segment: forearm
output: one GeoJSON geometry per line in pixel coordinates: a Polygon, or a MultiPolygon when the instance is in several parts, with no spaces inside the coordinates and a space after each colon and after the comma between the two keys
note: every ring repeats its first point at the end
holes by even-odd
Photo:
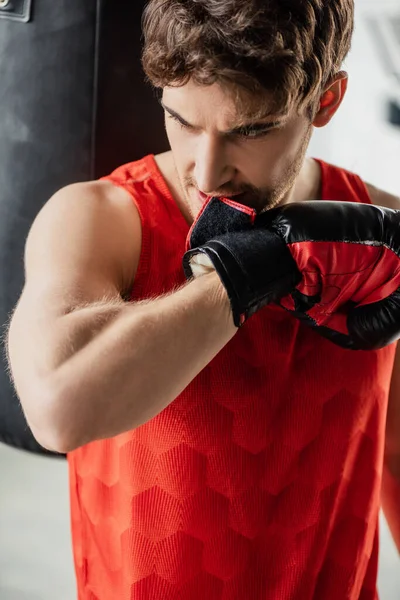
{"type": "Polygon", "coordinates": [[[400,457],[393,459],[387,459],[384,464],[381,499],[382,508],[397,549],[400,555],[400,457]]]}
{"type": "Polygon", "coordinates": [[[51,388],[56,417],[55,425],[63,450],[67,451],[95,440],[111,437],[135,428],[153,418],[169,405],[216,355],[236,333],[228,298],[217,277],[213,274],[202,277],[170,295],[147,303],[127,304],[99,334],[55,370],[51,388]]]}

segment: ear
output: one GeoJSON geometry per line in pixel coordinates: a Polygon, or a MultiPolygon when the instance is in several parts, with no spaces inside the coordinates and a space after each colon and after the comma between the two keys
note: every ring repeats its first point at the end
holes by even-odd
{"type": "Polygon", "coordinates": [[[342,102],[346,92],[348,83],[348,74],[342,70],[331,81],[325,89],[320,99],[320,103],[318,111],[315,116],[313,123],[314,127],[322,127],[328,124],[333,117],[342,102]]]}

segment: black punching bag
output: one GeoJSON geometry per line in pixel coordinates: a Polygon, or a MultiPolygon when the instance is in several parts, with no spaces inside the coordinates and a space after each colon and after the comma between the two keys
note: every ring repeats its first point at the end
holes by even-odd
{"type": "MultiPolygon", "coordinates": [[[[146,0],[0,0],[0,320],[3,336],[11,313],[21,294],[24,282],[23,253],[28,232],[35,217],[54,192],[70,183],[95,179],[107,174],[120,165],[140,158],[146,154],[163,152],[169,148],[164,131],[162,112],[149,85],[145,83],[140,61],[142,39],[141,16],[146,0]]],[[[8,374],[4,348],[0,370],[0,442],[34,452],[49,454],[36,443],[27,425],[8,374]]]]}

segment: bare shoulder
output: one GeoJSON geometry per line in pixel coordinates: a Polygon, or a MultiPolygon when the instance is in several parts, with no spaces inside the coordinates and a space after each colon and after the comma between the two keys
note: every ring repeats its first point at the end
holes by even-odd
{"type": "MultiPolygon", "coordinates": [[[[128,191],[108,181],[93,181],[86,184],[88,188],[92,188],[103,212],[102,225],[105,229],[104,234],[109,235],[113,242],[113,248],[118,258],[118,264],[121,270],[120,287],[122,294],[129,293],[132,289],[140,257],[142,241],[142,224],[136,205],[128,191]]],[[[103,236],[104,244],[107,245],[103,236]]]]}
{"type": "Polygon", "coordinates": [[[57,191],[47,202],[42,208],[37,217],[38,218],[54,217],[56,213],[62,214],[66,212],[78,218],[88,212],[93,212],[101,218],[105,215],[114,217],[118,225],[122,223],[127,219],[135,223],[139,220],[140,221],[137,209],[129,193],[125,190],[107,181],[88,181],[71,184],[64,187],[57,191]]]}
{"type": "Polygon", "coordinates": [[[365,182],[365,184],[370,195],[373,204],[387,208],[396,210],[400,210],[400,195],[398,196],[394,195],[376,187],[369,183],[365,182]]]}
{"type": "Polygon", "coordinates": [[[141,223],[137,209],[130,195],[123,189],[105,181],[90,181],[68,185],[56,192],[44,205],[36,217],[29,232],[25,250],[26,279],[34,281],[38,288],[40,274],[45,272],[47,279],[51,279],[53,287],[59,282],[64,288],[68,285],[73,289],[84,280],[87,287],[92,286],[90,293],[94,296],[98,293],[100,286],[109,285],[123,294],[131,289],[139,260],[141,245],[141,223]]]}

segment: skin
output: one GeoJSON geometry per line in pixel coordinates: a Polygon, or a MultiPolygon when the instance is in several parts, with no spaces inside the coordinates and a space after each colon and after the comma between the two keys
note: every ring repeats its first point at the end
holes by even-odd
{"type": "Polygon", "coordinates": [[[346,72],[339,72],[321,93],[321,105],[313,120],[304,112],[300,114],[294,110],[282,117],[274,115],[256,123],[247,122],[245,130],[229,133],[242,125],[241,115],[236,113],[234,103],[228,92],[218,84],[206,87],[197,85],[191,81],[184,86],[163,88],[162,102],[165,112],[165,125],[171,151],[157,156],[156,160],[185,219],[190,223],[195,219],[208,196],[227,197],[236,196],[236,200],[261,212],[289,202],[320,198],[320,179],[319,168],[314,160],[305,158],[314,127],[322,127],[328,124],[338,109],[346,93],[348,77],[346,72]]]}

